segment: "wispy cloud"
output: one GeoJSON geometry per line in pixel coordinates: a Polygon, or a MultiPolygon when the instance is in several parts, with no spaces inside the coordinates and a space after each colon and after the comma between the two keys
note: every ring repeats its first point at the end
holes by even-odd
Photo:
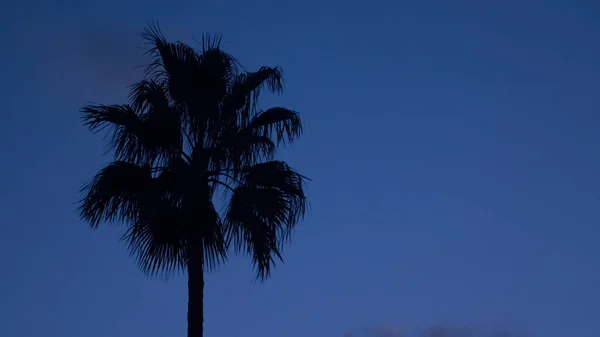
{"type": "Polygon", "coordinates": [[[19,49],[28,54],[30,65],[36,71],[36,78],[44,88],[44,92],[60,100],[90,100],[103,99],[117,95],[121,97],[127,86],[140,79],[142,67],[150,61],[144,54],[144,42],[139,36],[138,31],[121,28],[68,24],[59,25],[49,25],[42,29],[29,26],[19,26],[14,32],[19,42],[19,49]]]}

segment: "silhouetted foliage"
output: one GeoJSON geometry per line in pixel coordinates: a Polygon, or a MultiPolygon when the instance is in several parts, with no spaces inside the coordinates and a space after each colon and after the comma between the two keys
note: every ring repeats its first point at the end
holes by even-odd
{"type": "Polygon", "coordinates": [[[130,251],[138,258],[141,269],[147,274],[168,273],[187,269],[189,290],[188,319],[188,337],[202,336],[204,271],[225,261],[230,244],[237,251],[250,255],[260,279],[268,277],[276,258],[281,259],[281,250],[292,230],[305,213],[307,204],[303,189],[305,178],[284,162],[275,160],[275,151],[279,144],[291,144],[303,131],[297,112],[281,107],[260,110],[258,105],[259,93],[265,88],[274,93],[282,93],[282,71],[276,67],[261,67],[257,72],[245,72],[232,56],[220,49],[220,37],[203,36],[200,51],[180,42],[167,42],[156,25],[144,29],[142,35],[150,45],[148,52],[154,60],[147,68],[144,79],[131,87],[130,103],[125,105],[87,105],[82,109],[84,124],[92,131],[106,131],[109,140],[107,150],[114,154],[114,161],[105,167],[83,188],[84,196],[79,209],[80,216],[94,228],[103,222],[125,223],[127,228],[123,237],[130,251]],[[213,198],[222,192],[227,196],[228,205],[221,214],[215,209],[213,198]]]}

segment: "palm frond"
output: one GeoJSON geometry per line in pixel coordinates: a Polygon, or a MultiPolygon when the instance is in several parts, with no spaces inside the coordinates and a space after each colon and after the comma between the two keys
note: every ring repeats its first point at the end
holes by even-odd
{"type": "Polygon", "coordinates": [[[206,210],[202,215],[202,222],[200,223],[192,224],[200,227],[202,233],[201,235],[203,239],[202,245],[204,249],[204,266],[207,271],[213,270],[226,260],[226,243],[224,233],[224,227],[221,221],[219,214],[214,207],[214,204],[210,201],[208,201],[204,208],[206,210]]]}
{"type": "Polygon", "coordinates": [[[152,57],[152,62],[145,66],[144,77],[150,77],[155,79],[162,78],[166,76],[165,70],[162,66],[162,62],[159,48],[164,48],[168,43],[162,32],[158,23],[156,22],[149,22],[139,35],[145,40],[147,47],[145,54],[152,57]]]}
{"type": "Polygon", "coordinates": [[[89,182],[81,190],[86,194],[80,203],[79,210],[80,217],[87,222],[91,227],[96,228],[101,221],[116,222],[135,222],[139,215],[141,204],[147,194],[152,178],[152,173],[149,166],[142,167],[131,163],[120,161],[116,161],[106,166],[89,182]]]}
{"type": "Polygon", "coordinates": [[[98,132],[108,129],[104,137],[109,139],[106,149],[107,153],[112,150],[117,160],[130,161],[136,163],[146,163],[150,164],[160,155],[168,157],[181,153],[181,136],[178,114],[172,109],[153,109],[139,115],[130,105],[87,105],[82,108],[84,124],[92,131],[98,132]]]}
{"type": "Polygon", "coordinates": [[[188,231],[187,222],[182,207],[185,185],[188,180],[189,166],[181,157],[172,157],[153,179],[149,182],[145,197],[146,202],[142,204],[137,221],[130,225],[129,229],[123,239],[127,241],[130,252],[138,257],[140,269],[147,275],[168,275],[177,270],[185,268],[187,260],[187,243],[188,231]]]}
{"type": "Polygon", "coordinates": [[[145,150],[139,140],[143,127],[143,122],[132,108],[127,105],[97,105],[91,104],[83,107],[81,111],[83,116],[84,125],[94,132],[98,132],[109,129],[104,138],[110,138],[106,147],[107,152],[113,149],[115,156],[119,159],[130,158],[136,161],[140,160],[145,154],[145,150]]]}
{"type": "Polygon", "coordinates": [[[138,258],[140,270],[147,275],[169,275],[179,270],[184,270],[187,262],[186,229],[184,220],[178,207],[171,200],[156,198],[159,199],[152,203],[152,207],[144,207],[135,223],[131,224],[122,239],[127,242],[130,253],[138,258]]]}
{"type": "Polygon", "coordinates": [[[233,244],[233,248],[238,252],[245,253],[251,257],[258,278],[263,280],[269,276],[272,268],[275,263],[275,257],[281,259],[277,235],[278,229],[274,223],[262,218],[257,208],[256,203],[259,199],[266,196],[265,190],[254,189],[241,186],[236,188],[230,200],[229,207],[226,214],[227,226],[227,240],[233,244]]]}
{"type": "Polygon", "coordinates": [[[240,132],[236,138],[234,145],[230,149],[229,156],[240,161],[231,162],[231,167],[239,167],[245,165],[251,165],[261,160],[272,160],[275,155],[275,151],[276,147],[274,142],[269,137],[250,133],[240,132]]]}
{"type": "Polygon", "coordinates": [[[272,160],[275,154],[276,146],[274,142],[267,136],[259,134],[257,131],[249,128],[241,129],[236,127],[223,130],[214,149],[213,155],[210,157],[211,161],[210,166],[212,170],[239,168],[243,166],[251,165],[261,160],[272,160]]]}
{"type": "Polygon", "coordinates": [[[275,107],[259,112],[250,122],[249,127],[256,130],[261,134],[265,136],[272,137],[274,134],[277,143],[286,143],[290,144],[302,134],[302,125],[301,120],[297,112],[281,107],[275,107]]]}
{"type": "Polygon", "coordinates": [[[181,126],[182,116],[178,109],[170,104],[169,98],[164,86],[152,80],[144,80],[132,86],[130,97],[133,108],[140,112],[140,118],[144,123],[144,140],[148,148],[153,150],[153,154],[162,156],[164,160],[175,156],[179,156],[183,153],[182,132],[181,126]]]}
{"type": "Polygon", "coordinates": [[[181,42],[168,42],[164,36],[158,24],[152,23],[146,26],[141,35],[149,47],[146,52],[153,57],[153,62],[148,65],[146,70],[145,75],[155,79],[163,77],[169,77],[175,75],[183,75],[181,71],[191,65],[196,63],[197,59],[197,55],[194,49],[187,45],[181,42]]]}
{"type": "MultiPolygon", "coordinates": [[[[202,53],[204,53],[210,50],[216,49],[220,49],[220,47],[222,39],[222,34],[213,34],[203,33],[202,37],[200,42],[202,50],[201,49],[202,53]]],[[[199,41],[193,40],[197,42],[199,41]]]]}
{"type": "Polygon", "coordinates": [[[255,72],[249,72],[240,75],[237,82],[236,81],[237,87],[233,89],[248,94],[252,92],[258,92],[265,84],[270,92],[279,94],[283,92],[283,72],[281,68],[277,67],[268,67],[264,66],[255,72]]]}
{"type": "Polygon", "coordinates": [[[191,90],[190,95],[186,102],[191,131],[197,137],[214,137],[221,124],[223,123],[223,119],[221,106],[227,95],[232,82],[236,75],[237,71],[237,61],[230,55],[218,48],[209,49],[213,44],[203,46],[203,52],[197,55],[198,61],[197,68],[189,70],[192,75],[191,80],[187,85],[191,90]]]}
{"type": "Polygon", "coordinates": [[[299,197],[304,197],[303,188],[306,180],[311,180],[297,172],[286,163],[282,161],[278,161],[274,160],[243,168],[244,178],[244,184],[254,187],[263,187],[280,189],[291,195],[299,197]]]}
{"type": "Polygon", "coordinates": [[[130,253],[138,258],[140,270],[145,273],[150,275],[171,274],[174,270],[185,268],[186,236],[186,228],[180,211],[178,207],[180,196],[177,191],[173,176],[178,170],[174,167],[153,178],[152,169],[148,166],[143,167],[127,162],[118,161],[110,164],[101,170],[83,189],[86,193],[79,208],[80,216],[94,228],[102,221],[125,223],[128,227],[122,238],[126,243],[130,253]]]}
{"type": "Polygon", "coordinates": [[[247,124],[255,111],[261,89],[266,85],[269,90],[274,93],[281,93],[283,90],[283,71],[278,67],[266,67],[262,66],[257,72],[248,72],[240,74],[236,77],[230,90],[230,94],[227,103],[227,111],[236,111],[239,115],[240,121],[243,125],[247,124]]]}
{"type": "Polygon", "coordinates": [[[170,105],[168,94],[164,83],[158,83],[153,79],[145,79],[131,86],[129,97],[132,108],[136,111],[145,111],[151,109],[162,109],[160,110],[168,109],[170,105]]]}
{"type": "Polygon", "coordinates": [[[286,163],[282,161],[270,161],[244,168],[244,174],[242,180],[243,185],[257,189],[271,189],[279,191],[287,206],[285,210],[287,217],[285,223],[291,230],[304,216],[308,206],[304,191],[305,180],[309,180],[308,178],[298,173],[286,163]]]}
{"type": "Polygon", "coordinates": [[[145,75],[165,85],[173,99],[178,102],[185,102],[190,96],[191,89],[189,85],[192,81],[193,76],[195,75],[198,64],[198,57],[196,51],[189,46],[181,42],[168,42],[164,37],[158,25],[148,25],[141,34],[150,46],[146,53],[152,56],[153,60],[146,68],[145,75]]]}
{"type": "Polygon", "coordinates": [[[268,277],[275,258],[281,259],[281,251],[298,221],[304,216],[307,206],[306,198],[303,191],[304,177],[293,170],[286,163],[278,161],[272,161],[245,168],[241,183],[233,192],[226,215],[227,231],[228,240],[232,242],[236,250],[251,255],[259,278],[263,279],[268,277]]]}
{"type": "Polygon", "coordinates": [[[155,59],[147,68],[147,74],[151,74],[167,88],[172,99],[184,108],[191,133],[198,143],[203,144],[206,131],[215,129],[214,123],[218,125],[220,118],[220,107],[229,90],[228,90],[237,75],[237,61],[230,55],[220,49],[220,36],[204,35],[202,41],[202,50],[198,51],[183,42],[170,43],[165,40],[159,28],[151,26],[144,31],[143,36],[152,46],[149,51],[155,59]]]}

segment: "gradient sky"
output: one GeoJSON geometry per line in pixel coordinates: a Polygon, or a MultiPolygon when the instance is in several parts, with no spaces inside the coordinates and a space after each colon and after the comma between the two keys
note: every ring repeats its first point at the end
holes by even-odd
{"type": "Polygon", "coordinates": [[[127,86],[139,77],[133,67],[144,63],[137,34],[148,20],[159,20],[167,37],[191,42],[203,32],[224,32],[224,48],[238,57],[249,70],[262,65],[281,65],[285,71],[287,87],[284,97],[266,98],[263,105],[280,104],[302,112],[306,135],[282,156],[313,180],[308,189],[313,209],[285,253],[286,261],[265,284],[254,283],[249,260],[237,257],[207,277],[205,336],[340,337],[353,330],[390,323],[416,330],[441,322],[460,323],[506,319],[541,337],[596,337],[600,332],[600,261],[599,234],[600,172],[600,5],[596,0],[464,1],[210,1],[183,1],[171,7],[155,1],[62,1],[58,6],[38,0],[17,3],[13,0],[1,5],[0,149],[4,159],[0,169],[0,265],[0,336],[91,337],[161,337],[186,335],[186,279],[154,280],[142,276],[119,241],[120,228],[104,227],[93,233],[74,212],[79,187],[109,159],[102,156],[103,138],[82,128],[78,109],[84,102],[123,103],[127,86]]]}

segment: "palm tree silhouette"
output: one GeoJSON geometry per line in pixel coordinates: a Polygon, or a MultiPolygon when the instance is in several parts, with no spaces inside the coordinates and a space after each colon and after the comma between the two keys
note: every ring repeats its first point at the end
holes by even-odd
{"type": "Polygon", "coordinates": [[[142,271],[152,275],[188,270],[188,337],[203,336],[203,310],[204,272],[225,261],[230,246],[239,252],[250,255],[259,279],[268,277],[276,259],[281,259],[281,251],[293,228],[304,215],[307,205],[303,187],[306,178],[282,161],[276,161],[274,155],[278,145],[289,144],[303,132],[297,112],[281,107],[260,110],[257,103],[261,89],[265,88],[274,93],[282,92],[282,74],[279,68],[263,67],[255,72],[244,72],[234,58],[220,49],[220,37],[203,36],[200,51],[183,43],[166,41],[157,25],[149,25],[141,35],[152,45],[147,52],[155,59],[147,68],[143,81],[131,87],[130,105],[88,105],[82,108],[84,124],[92,131],[106,130],[109,141],[107,149],[114,153],[114,161],[103,168],[82,189],[84,195],[79,208],[80,217],[96,229],[101,222],[119,222],[127,225],[123,239],[131,253],[137,257],[142,271]],[[223,195],[227,203],[220,212],[216,209],[213,199],[223,195]]]}

